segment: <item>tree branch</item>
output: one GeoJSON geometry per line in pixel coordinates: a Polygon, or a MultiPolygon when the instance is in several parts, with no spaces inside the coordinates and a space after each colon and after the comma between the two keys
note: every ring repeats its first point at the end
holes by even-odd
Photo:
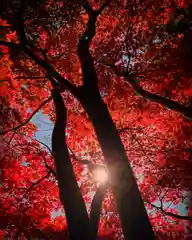
{"type": "Polygon", "coordinates": [[[117,67],[113,64],[101,64],[107,67],[111,67],[114,71],[117,76],[123,76],[126,81],[126,83],[130,85],[135,91],[138,95],[150,101],[158,103],[171,110],[173,110],[179,113],[189,120],[192,120],[192,107],[187,107],[178,103],[174,101],[158,95],[156,94],[151,93],[148,91],[143,89],[138,83],[136,75],[123,73],[117,69],[117,67]]]}
{"type": "Polygon", "coordinates": [[[17,18],[18,24],[18,32],[20,39],[20,43],[22,44],[26,44],[26,37],[24,27],[24,23],[23,16],[26,4],[26,0],[22,0],[21,3],[21,8],[19,13],[17,17],[18,19],[17,18]]]}
{"type": "Polygon", "coordinates": [[[24,47],[24,52],[29,56],[39,65],[45,69],[49,74],[51,76],[55,79],[56,79],[57,83],[63,88],[63,92],[66,89],[70,91],[74,96],[77,96],[78,94],[78,88],[76,87],[61,75],[56,71],[54,69],[50,64],[46,63],[46,61],[40,58],[31,51],[28,47],[24,47]]]}
{"type": "Polygon", "coordinates": [[[52,151],[50,147],[48,145],[41,141],[37,139],[30,136],[25,135],[27,134],[21,133],[16,133],[22,135],[22,136],[26,136],[33,140],[34,140],[46,147],[51,155],[52,155],[52,151]]]}
{"type": "MultiPolygon", "coordinates": [[[[29,146],[34,148],[39,151],[39,152],[41,155],[44,161],[45,165],[45,166],[49,171],[51,173],[56,177],[56,173],[55,172],[47,163],[46,159],[41,150],[37,147],[33,145],[29,145],[29,146]]],[[[41,144],[43,144],[42,141],[41,144]]],[[[48,147],[47,145],[46,147],[48,147]]]]}
{"type": "Polygon", "coordinates": [[[9,47],[14,48],[18,50],[23,51],[30,57],[39,65],[45,70],[50,73],[53,78],[56,79],[57,83],[63,88],[63,92],[66,89],[70,91],[75,97],[79,96],[79,88],[76,87],[60,74],[56,71],[54,69],[51,65],[46,63],[43,59],[39,57],[35,54],[33,52],[28,46],[24,46],[20,44],[17,44],[12,42],[0,41],[0,45],[3,45],[9,47]]]}
{"type": "Polygon", "coordinates": [[[41,144],[46,147],[51,155],[52,155],[52,151],[50,147],[48,145],[41,141],[35,138],[35,139],[33,137],[33,140],[35,140],[41,144]]]}
{"type": "Polygon", "coordinates": [[[147,201],[144,201],[149,204],[154,208],[155,208],[160,211],[165,215],[175,218],[182,220],[185,220],[192,221],[192,217],[190,216],[184,216],[176,214],[169,212],[168,213],[165,209],[164,210],[162,206],[156,206],[156,205],[151,203],[147,201]]]}
{"type": "Polygon", "coordinates": [[[189,107],[187,107],[176,102],[172,100],[166,98],[149,92],[143,89],[137,82],[136,76],[130,75],[131,76],[126,76],[125,78],[130,86],[132,86],[136,93],[144,98],[154,102],[159,103],[167,108],[171,110],[173,110],[181,114],[185,117],[190,120],[192,120],[192,109],[189,107]]]}
{"type": "Polygon", "coordinates": [[[36,146],[28,143],[29,144],[17,144],[11,147],[14,148],[18,146],[22,147],[27,146],[33,148],[35,148],[41,155],[41,156],[43,159],[45,166],[49,171],[51,173],[56,177],[56,173],[55,172],[47,163],[45,156],[43,154],[42,150],[40,149],[36,146]]]}
{"type": "Polygon", "coordinates": [[[94,62],[90,52],[89,49],[90,44],[95,35],[96,31],[96,21],[98,16],[102,11],[107,4],[104,4],[98,11],[94,11],[90,6],[87,1],[84,5],[84,7],[86,11],[89,16],[89,19],[86,27],[87,27],[85,31],[80,38],[78,45],[78,53],[81,65],[82,72],[83,78],[83,86],[87,89],[95,91],[98,91],[98,81],[96,72],[94,66],[94,62]]]}
{"type": "Polygon", "coordinates": [[[96,11],[95,12],[97,16],[101,14],[104,9],[110,4],[111,0],[108,0],[100,7],[101,8],[96,11]]]}
{"type": "Polygon", "coordinates": [[[36,76],[32,77],[33,76],[29,77],[31,76],[18,76],[13,79],[45,79],[48,77],[46,76],[38,76],[40,77],[36,76]]]}
{"type": "Polygon", "coordinates": [[[73,159],[77,162],[84,165],[90,164],[90,161],[88,160],[83,160],[78,158],[70,147],[68,147],[69,150],[73,159]]]}
{"type": "MultiPolygon", "coordinates": [[[[47,74],[48,78],[50,81],[53,88],[56,88],[57,86],[57,82],[54,80],[50,70],[47,69],[47,74]]],[[[48,60],[47,57],[46,52],[42,51],[42,55],[44,56],[44,60],[46,63],[47,64],[48,64],[48,60]]]]}
{"type": "Polygon", "coordinates": [[[7,132],[15,131],[19,129],[28,123],[37,112],[46,104],[52,99],[51,95],[49,98],[39,105],[39,106],[31,115],[28,119],[19,125],[11,129],[1,132],[0,131],[0,135],[3,135],[9,133],[7,132]]]}
{"type": "Polygon", "coordinates": [[[45,179],[49,176],[51,172],[49,172],[51,171],[47,172],[47,174],[34,183],[30,186],[22,197],[19,201],[21,201],[28,195],[31,190],[32,189],[45,179]]]}
{"type": "Polygon", "coordinates": [[[99,225],[100,215],[102,203],[104,197],[105,191],[106,193],[107,185],[105,184],[100,184],[100,185],[97,190],[93,198],[91,205],[90,219],[92,227],[95,237],[97,236],[98,229],[99,225]]]}

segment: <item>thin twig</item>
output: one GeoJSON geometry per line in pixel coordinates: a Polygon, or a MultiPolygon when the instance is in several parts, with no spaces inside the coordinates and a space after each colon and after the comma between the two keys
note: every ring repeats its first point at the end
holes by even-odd
{"type": "Polygon", "coordinates": [[[147,201],[144,201],[149,204],[154,208],[155,208],[160,211],[165,215],[175,218],[182,220],[185,220],[192,221],[192,217],[190,216],[184,216],[176,214],[169,212],[167,212],[167,211],[162,208],[164,207],[159,207],[154,204],[147,201]]]}
{"type": "Polygon", "coordinates": [[[51,172],[49,172],[51,171],[47,172],[47,174],[34,183],[30,186],[22,197],[19,201],[21,201],[28,195],[31,190],[45,179],[49,176],[51,172]]]}
{"type": "Polygon", "coordinates": [[[4,135],[8,133],[8,132],[15,131],[19,129],[28,123],[39,110],[52,99],[52,96],[49,97],[49,98],[39,105],[39,106],[31,115],[28,119],[19,125],[11,129],[5,130],[7,131],[0,132],[0,135],[4,135]]]}

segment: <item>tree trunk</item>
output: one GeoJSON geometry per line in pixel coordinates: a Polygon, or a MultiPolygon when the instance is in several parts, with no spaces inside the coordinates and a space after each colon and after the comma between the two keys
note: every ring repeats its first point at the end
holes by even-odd
{"type": "Polygon", "coordinates": [[[101,183],[96,192],[94,196],[91,204],[90,219],[91,224],[93,233],[95,237],[97,236],[99,225],[100,215],[102,206],[102,202],[107,189],[107,184],[108,183],[104,184],[101,183]]]}
{"type": "Polygon", "coordinates": [[[104,157],[110,173],[110,184],[115,196],[125,239],[130,240],[151,240],[155,239],[155,236],[148,218],[141,195],[140,194],[135,178],[130,165],[123,145],[120,138],[119,134],[113,121],[111,117],[107,107],[100,96],[99,92],[91,92],[90,89],[82,89],[83,94],[80,100],[83,106],[87,112],[90,120],[94,127],[96,134],[104,155],[104,157]]]}
{"type": "Polygon", "coordinates": [[[56,109],[56,120],[52,136],[52,150],[55,162],[56,167],[56,171],[59,188],[60,196],[60,200],[64,207],[71,240],[79,240],[81,239],[90,240],[94,239],[92,230],[85,204],[78,186],[73,170],[73,168],[65,139],[65,130],[67,121],[66,120],[66,109],[62,98],[59,92],[58,93],[55,89],[52,94],[54,102],[56,109]]]}

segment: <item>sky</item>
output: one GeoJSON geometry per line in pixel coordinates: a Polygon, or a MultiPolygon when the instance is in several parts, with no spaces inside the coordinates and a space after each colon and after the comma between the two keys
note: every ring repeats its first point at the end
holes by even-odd
{"type": "Polygon", "coordinates": [[[54,126],[52,121],[44,114],[41,113],[43,112],[38,112],[32,119],[31,121],[37,126],[38,130],[35,134],[35,138],[38,140],[39,140],[47,145],[51,148],[51,135],[53,130],[53,126],[54,126]]]}

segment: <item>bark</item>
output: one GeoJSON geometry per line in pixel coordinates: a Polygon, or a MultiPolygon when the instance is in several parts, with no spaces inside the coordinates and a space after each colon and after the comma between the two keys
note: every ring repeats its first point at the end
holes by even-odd
{"type": "Polygon", "coordinates": [[[56,171],[58,182],[60,194],[60,199],[64,207],[68,226],[70,235],[70,239],[74,240],[85,239],[90,240],[88,239],[93,239],[92,234],[91,227],[86,208],[85,204],[80,191],[73,171],[73,167],[70,158],[66,142],[65,140],[66,116],[67,115],[65,106],[62,98],[59,92],[55,91],[52,95],[56,109],[56,120],[53,132],[52,139],[52,150],[55,162],[56,167],[56,171]]]}
{"type": "Polygon", "coordinates": [[[192,120],[192,109],[191,107],[187,107],[178,103],[174,101],[158,95],[151,93],[150,92],[145,90],[138,84],[135,76],[129,76],[125,78],[128,84],[132,86],[136,93],[140,96],[153,102],[159,103],[160,104],[171,110],[173,110],[179,113],[189,120],[192,120]]]}
{"type": "Polygon", "coordinates": [[[107,107],[100,96],[96,71],[95,71],[93,59],[89,51],[89,46],[95,34],[95,28],[97,17],[103,9],[96,11],[91,10],[88,3],[84,6],[89,18],[86,30],[79,40],[78,49],[78,53],[81,64],[83,79],[83,85],[78,98],[86,111],[90,120],[92,123],[102,150],[104,155],[104,158],[108,168],[111,177],[110,182],[111,187],[114,193],[120,218],[124,234],[125,239],[130,240],[151,240],[156,239],[148,218],[148,216],[133,173],[130,165],[123,145],[115,125],[113,122],[107,107]]]}
{"type": "Polygon", "coordinates": [[[117,67],[112,64],[113,65],[105,65],[104,63],[104,66],[111,67],[114,71],[116,74],[116,75],[124,77],[126,83],[130,85],[138,95],[150,101],[158,103],[165,107],[178,113],[184,116],[186,119],[191,120],[192,120],[192,106],[185,106],[175,101],[158,95],[154,93],[152,93],[142,88],[139,84],[136,76],[132,74],[123,73],[118,70],[117,67]]]}
{"type": "Polygon", "coordinates": [[[107,183],[105,184],[100,184],[100,185],[97,190],[94,196],[91,204],[90,219],[94,236],[96,237],[98,232],[99,222],[100,218],[100,214],[102,205],[102,200],[103,202],[104,195],[107,189],[107,183]]]}
{"type": "Polygon", "coordinates": [[[15,131],[26,125],[26,124],[30,122],[30,121],[37,112],[46,104],[53,98],[51,97],[49,97],[49,98],[39,105],[39,107],[31,114],[29,118],[22,123],[15,127],[4,131],[0,132],[0,135],[3,135],[9,133],[7,132],[15,131]]]}
{"type": "Polygon", "coordinates": [[[161,206],[160,207],[155,205],[156,204],[149,203],[151,202],[145,201],[152,206],[154,208],[160,211],[162,211],[160,212],[164,214],[164,215],[172,217],[177,219],[187,221],[185,220],[189,221],[192,221],[192,217],[190,216],[185,216],[172,213],[166,210],[161,206]]]}
{"type": "Polygon", "coordinates": [[[93,95],[87,91],[84,95],[84,97],[81,103],[87,112],[90,119],[94,127],[99,142],[102,149],[107,166],[111,177],[110,184],[114,193],[121,222],[125,238],[125,239],[130,240],[140,240],[142,236],[142,240],[151,240],[156,238],[154,234],[146,212],[146,210],[133,173],[123,145],[120,138],[119,134],[107,108],[100,96],[99,93],[97,95],[93,95]]]}

